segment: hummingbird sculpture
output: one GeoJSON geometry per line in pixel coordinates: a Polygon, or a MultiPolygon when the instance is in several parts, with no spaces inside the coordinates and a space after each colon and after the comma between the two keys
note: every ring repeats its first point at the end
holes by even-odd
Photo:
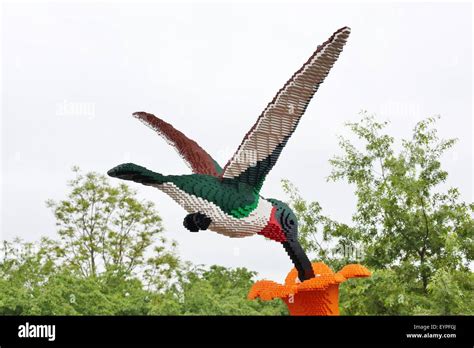
{"type": "Polygon", "coordinates": [[[312,266],[298,239],[297,217],[288,205],[276,199],[261,197],[260,192],[266,177],[277,161],[284,147],[295,130],[311,99],[322,83],[340,54],[350,33],[350,28],[344,27],[335,32],[328,40],[318,47],[308,60],[286,83],[267,106],[244,138],[234,155],[223,168],[202,148],[168,123],[153,115],[145,112],[135,112],[134,116],[149,126],[176,148],[192,170],[193,174],[181,175],[163,175],[132,163],[120,164],[107,172],[111,176],[155,187],[167,194],[187,211],[183,224],[189,231],[194,232],[207,229],[233,238],[245,237],[259,234],[282,244],[297,269],[299,279],[303,281],[315,277],[312,266]]]}

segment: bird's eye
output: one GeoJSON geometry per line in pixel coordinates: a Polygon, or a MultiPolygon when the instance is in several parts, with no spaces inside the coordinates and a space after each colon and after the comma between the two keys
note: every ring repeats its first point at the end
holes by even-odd
{"type": "Polygon", "coordinates": [[[294,220],[291,220],[289,221],[290,225],[294,225],[294,220]]]}

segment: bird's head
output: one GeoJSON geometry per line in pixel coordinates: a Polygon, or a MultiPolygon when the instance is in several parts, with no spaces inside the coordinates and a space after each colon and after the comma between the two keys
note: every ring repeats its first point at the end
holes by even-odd
{"type": "Polygon", "coordinates": [[[296,216],[290,207],[285,203],[275,199],[267,199],[273,206],[273,207],[269,221],[266,227],[261,233],[268,238],[281,242],[285,240],[292,240],[297,238],[297,233],[298,229],[297,220],[296,216]]]}

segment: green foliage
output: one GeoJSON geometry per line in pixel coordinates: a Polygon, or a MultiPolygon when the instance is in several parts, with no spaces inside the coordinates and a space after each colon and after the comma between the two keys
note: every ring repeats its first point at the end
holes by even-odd
{"type": "Polygon", "coordinates": [[[427,308],[416,308],[415,312],[420,312],[416,314],[439,314],[446,315],[460,313],[467,315],[474,315],[474,275],[472,272],[458,271],[454,271],[441,268],[435,272],[428,286],[428,290],[431,306],[427,308]]]}
{"type": "Polygon", "coordinates": [[[0,251],[4,254],[6,250],[17,253],[4,258],[0,264],[0,315],[278,315],[287,314],[286,308],[281,301],[264,302],[247,300],[246,296],[255,279],[256,274],[243,268],[229,269],[219,266],[213,266],[209,269],[181,265],[182,270],[176,274],[178,278],[165,290],[148,289],[138,277],[126,277],[115,272],[103,272],[95,276],[84,276],[64,266],[55,267],[47,252],[51,241],[44,239],[38,250],[31,249],[32,244],[19,241],[4,243],[0,251]]]}
{"type": "Polygon", "coordinates": [[[289,182],[283,180],[283,187],[289,195],[290,205],[296,212],[299,224],[304,225],[301,237],[308,250],[315,252],[327,263],[338,270],[343,264],[356,261],[362,262],[374,272],[372,278],[365,280],[353,280],[341,285],[341,306],[343,314],[467,314],[473,311],[472,293],[473,275],[469,268],[473,260],[474,204],[461,202],[459,190],[452,187],[443,192],[441,184],[445,183],[448,174],[441,166],[440,157],[456,143],[454,139],[443,140],[438,138],[435,126],[436,118],[429,118],[416,124],[411,138],[402,140],[400,150],[396,151],[395,139],[383,132],[388,122],[380,123],[363,111],[361,122],[347,124],[356,138],[356,142],[340,137],[342,154],[331,159],[332,171],[329,177],[330,181],[343,180],[354,186],[358,205],[351,225],[336,222],[323,215],[320,205],[316,202],[307,203],[289,182]],[[325,245],[313,242],[318,237],[324,241],[325,245]],[[347,250],[364,250],[358,255],[347,250]]]}
{"type": "Polygon", "coordinates": [[[466,271],[457,271],[442,269],[436,271],[428,284],[428,293],[421,293],[413,288],[413,284],[405,281],[404,276],[398,269],[383,269],[379,270],[375,269],[371,277],[363,280],[350,280],[342,284],[340,290],[340,306],[342,315],[451,315],[455,314],[472,315],[474,311],[474,299],[472,295],[474,290],[474,276],[472,272],[466,271]]]}
{"type": "Polygon", "coordinates": [[[59,202],[48,201],[48,206],[53,209],[58,228],[58,239],[42,239],[35,243],[28,243],[17,239],[11,242],[5,241],[0,245],[0,315],[170,315],[174,314],[193,315],[278,315],[287,313],[284,304],[275,301],[271,303],[247,300],[246,296],[255,279],[255,273],[242,268],[232,269],[216,266],[210,268],[194,267],[180,261],[173,251],[174,243],[169,243],[163,238],[161,220],[152,203],[137,200],[135,193],[127,185],[112,186],[105,176],[95,173],[82,174],[75,168],[76,178],[70,182],[70,191],[66,199],[59,202]]]}
{"type": "Polygon", "coordinates": [[[124,184],[112,186],[104,175],[92,172],[82,175],[77,167],[73,169],[77,176],[68,184],[71,190],[66,200],[55,202],[51,200],[47,201],[47,206],[53,210],[58,228],[59,239],[51,248],[61,260],[65,264],[73,271],[78,272],[82,277],[96,276],[102,272],[127,275],[142,273],[150,285],[161,287],[165,279],[169,279],[179,263],[173,252],[174,242],[168,243],[163,236],[163,230],[161,218],[154,208],[154,204],[149,201],[140,201],[135,197],[137,193],[124,184]],[[152,248],[153,257],[147,257],[147,253],[152,248]]]}
{"type": "Polygon", "coordinates": [[[247,300],[247,293],[254,282],[256,273],[243,268],[229,269],[219,266],[212,266],[208,270],[198,267],[194,267],[185,272],[177,284],[161,298],[157,298],[157,302],[152,310],[152,314],[178,315],[278,315],[287,314],[287,309],[281,301],[277,300],[269,302],[247,300]]]}
{"type": "Polygon", "coordinates": [[[370,278],[364,279],[352,279],[342,284],[340,288],[340,303],[341,315],[371,315],[375,314],[392,315],[407,315],[412,314],[411,311],[413,303],[406,283],[402,281],[396,271],[392,270],[375,270],[370,278]]]}
{"type": "Polygon", "coordinates": [[[38,244],[27,243],[17,240],[10,242],[4,241],[0,250],[2,257],[0,264],[0,315],[132,315],[147,314],[152,293],[144,288],[143,284],[138,278],[126,277],[108,272],[103,272],[95,276],[84,276],[76,272],[65,264],[57,265],[57,260],[51,250],[52,240],[42,239],[38,244]]]}
{"type": "Polygon", "coordinates": [[[346,139],[341,139],[340,144],[344,154],[331,160],[333,167],[330,179],[334,180],[343,179],[356,186],[357,211],[353,218],[355,225],[352,232],[345,235],[350,241],[363,243],[366,250],[366,264],[378,268],[393,266],[404,261],[409,261],[415,265],[422,290],[426,293],[428,282],[435,270],[447,265],[452,269],[467,268],[473,257],[473,242],[474,224],[472,216],[474,205],[459,202],[459,191],[453,188],[441,193],[438,186],[446,180],[447,172],[441,168],[440,158],[444,152],[453,146],[455,139],[439,140],[434,126],[436,118],[429,118],[416,124],[411,139],[402,141],[402,150],[397,154],[393,148],[394,139],[386,134],[380,134],[386,124],[377,122],[373,117],[364,114],[361,122],[348,125],[363,144],[363,150],[359,150],[346,139]]]}

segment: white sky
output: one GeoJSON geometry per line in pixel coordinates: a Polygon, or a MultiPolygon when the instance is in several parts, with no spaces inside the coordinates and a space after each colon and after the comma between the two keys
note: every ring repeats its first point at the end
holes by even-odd
{"type": "MultiPolygon", "coordinates": [[[[147,3],[3,4],[2,19],[1,199],[0,236],[8,240],[18,235],[28,240],[38,239],[40,235],[55,236],[54,218],[43,202],[50,197],[57,200],[65,197],[66,181],[72,177],[71,166],[78,165],[85,171],[105,172],[117,164],[130,161],[165,174],[189,173],[188,169],[173,149],[149,129],[130,116],[133,111],[148,111],[160,116],[198,142],[223,165],[266,105],[282,85],[335,30],[346,25],[352,27],[352,34],[340,58],[313,100],[299,126],[267,180],[262,191],[263,196],[285,199],[279,180],[287,177],[299,187],[305,198],[319,201],[328,215],[349,223],[355,203],[351,187],[346,184],[325,182],[330,170],[328,159],[338,152],[337,134],[346,134],[343,123],[358,120],[358,111],[366,109],[392,121],[389,132],[397,137],[408,136],[417,121],[428,116],[440,114],[440,136],[460,138],[456,147],[442,161],[450,174],[448,184],[459,187],[465,201],[473,200],[472,46],[472,10],[470,4],[421,3],[417,4],[300,4],[292,2],[274,4],[253,2],[240,4],[201,3],[197,4],[147,3]],[[82,112],[61,112],[61,104],[82,103],[82,112]]],[[[242,239],[231,239],[212,232],[189,233],[182,226],[185,211],[160,191],[132,183],[140,197],[155,201],[169,236],[178,241],[180,256],[195,263],[244,266],[276,281],[282,281],[292,265],[282,247],[259,236],[242,239]]]]}

